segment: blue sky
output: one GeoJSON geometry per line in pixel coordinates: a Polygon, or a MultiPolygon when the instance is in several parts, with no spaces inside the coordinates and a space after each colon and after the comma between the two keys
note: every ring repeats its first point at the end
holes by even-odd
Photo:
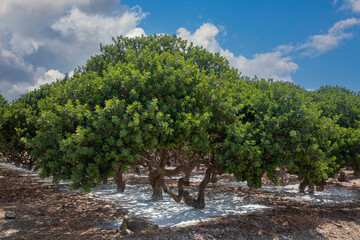
{"type": "MultiPolygon", "coordinates": [[[[136,0],[138,1],[123,1],[126,5],[131,3],[141,6],[144,11],[150,13],[140,25],[149,35],[160,32],[169,33],[176,33],[179,27],[184,27],[192,33],[204,23],[211,23],[220,29],[220,33],[216,37],[222,49],[228,49],[236,55],[242,55],[250,59],[256,54],[272,52],[277,46],[292,44],[296,46],[306,43],[310,36],[325,34],[337,22],[350,18],[359,18],[360,14],[353,9],[350,2],[326,0],[311,1],[307,0],[281,0],[269,1],[263,0],[239,1],[156,1],[136,0]]],[[[294,63],[298,64],[298,69],[291,74],[292,81],[308,89],[315,89],[323,85],[341,85],[356,91],[360,91],[360,62],[356,61],[360,53],[360,26],[355,24],[353,27],[349,27],[345,32],[353,34],[352,38],[345,39],[332,49],[316,56],[305,56],[296,51],[288,55],[294,63]]]]}
{"type": "Polygon", "coordinates": [[[262,77],[293,82],[308,89],[316,89],[324,85],[340,85],[355,91],[360,91],[360,64],[357,58],[360,54],[360,0],[290,0],[193,1],[187,0],[180,1],[116,0],[65,0],[61,1],[41,0],[1,0],[0,5],[0,93],[9,100],[15,99],[21,94],[61,77],[75,68],[84,64],[88,58],[98,52],[100,43],[111,43],[111,37],[119,35],[129,36],[150,35],[158,33],[176,34],[181,37],[204,47],[213,52],[218,52],[229,60],[230,64],[245,75],[262,77]]]}

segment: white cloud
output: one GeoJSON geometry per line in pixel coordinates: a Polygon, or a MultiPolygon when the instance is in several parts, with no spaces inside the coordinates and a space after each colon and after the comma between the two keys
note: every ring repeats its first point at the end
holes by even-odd
{"type": "Polygon", "coordinates": [[[354,34],[344,31],[354,26],[360,25],[360,19],[356,18],[347,18],[349,19],[342,20],[336,23],[329,29],[327,34],[324,34],[311,36],[307,42],[299,47],[298,50],[302,50],[305,49],[304,55],[311,56],[316,56],[322,54],[331,50],[337,47],[343,40],[352,38],[354,34]]]}
{"type": "Polygon", "coordinates": [[[11,100],[33,87],[38,87],[37,83],[50,80],[49,74],[54,73],[49,69],[56,69],[60,72],[69,72],[79,66],[83,65],[90,56],[99,52],[99,43],[108,44],[112,42],[112,38],[120,35],[133,36],[145,35],[145,31],[137,26],[146,15],[139,7],[131,8],[120,4],[118,0],[65,0],[61,1],[43,0],[0,0],[0,80],[1,92],[7,99],[11,100]]]}
{"type": "Polygon", "coordinates": [[[270,52],[261,54],[257,54],[251,59],[247,59],[244,57],[237,57],[233,59],[237,62],[233,65],[236,67],[242,72],[246,75],[253,76],[255,75],[259,77],[269,78],[273,78],[275,80],[292,81],[291,74],[296,72],[298,70],[298,66],[296,63],[292,62],[290,57],[284,57],[282,52],[278,51],[270,52]]]}
{"type": "Polygon", "coordinates": [[[344,0],[344,6],[342,7],[350,9],[355,13],[360,13],[360,0],[344,0]]]}
{"type": "Polygon", "coordinates": [[[213,52],[219,52],[222,50],[221,49],[218,42],[215,38],[218,34],[219,33],[219,29],[217,27],[210,23],[205,23],[201,26],[192,34],[187,30],[184,28],[179,28],[177,32],[177,35],[183,39],[187,40],[188,42],[192,42],[195,44],[193,45],[201,46],[207,49],[208,51],[213,52]]]}
{"type": "Polygon", "coordinates": [[[3,74],[4,70],[1,67],[5,67],[10,70],[12,68],[26,72],[32,72],[33,70],[33,66],[30,64],[25,62],[23,58],[18,56],[14,53],[3,48],[1,44],[0,46],[0,69],[3,74]]]}
{"type": "Polygon", "coordinates": [[[13,15],[15,10],[19,12],[25,13],[27,15],[31,15],[38,18],[38,14],[44,16],[58,15],[62,15],[65,11],[74,6],[77,6],[87,11],[100,12],[107,11],[118,1],[114,0],[64,0],[60,1],[44,0],[0,0],[0,17],[5,16],[9,16],[13,15]]]}
{"type": "Polygon", "coordinates": [[[63,79],[65,75],[57,70],[51,69],[49,70],[41,76],[37,76],[36,78],[36,82],[28,87],[27,91],[31,91],[35,89],[37,89],[42,85],[50,83],[55,81],[58,79],[63,79]]]}
{"type": "Polygon", "coordinates": [[[36,52],[41,45],[42,45],[41,41],[35,40],[30,38],[22,38],[24,37],[17,33],[13,33],[10,42],[11,48],[17,55],[22,56],[30,55],[31,53],[36,52]]]}
{"type": "Polygon", "coordinates": [[[126,36],[127,37],[131,38],[143,36],[147,36],[146,35],[145,31],[141,28],[134,28],[134,29],[127,33],[126,36]]]}
{"type": "Polygon", "coordinates": [[[228,59],[231,66],[236,67],[244,75],[252,77],[255,76],[262,78],[272,78],[275,80],[292,81],[291,74],[296,72],[298,68],[297,64],[291,61],[290,57],[284,55],[293,49],[292,45],[283,45],[271,52],[256,54],[251,60],[241,55],[236,56],[227,49],[222,49],[215,37],[219,34],[219,29],[211,23],[206,23],[201,26],[192,34],[187,29],[183,28],[178,29],[177,33],[179,37],[195,44],[196,45],[201,46],[214,53],[219,52],[224,57],[228,59]]]}
{"type": "Polygon", "coordinates": [[[18,95],[37,89],[42,85],[53,82],[58,79],[60,79],[64,78],[64,74],[60,73],[58,70],[54,70],[52,69],[46,72],[45,68],[38,67],[35,72],[33,77],[34,81],[35,82],[24,82],[20,83],[12,84],[9,90],[9,94],[14,95],[18,95]]]}
{"type": "Polygon", "coordinates": [[[46,48],[51,49],[57,56],[61,56],[67,64],[71,66],[71,70],[78,66],[84,65],[89,57],[99,52],[99,43],[108,44],[112,43],[112,37],[116,37],[121,35],[126,36],[135,36],[146,35],[143,29],[137,27],[138,23],[147,15],[138,8],[127,9],[119,15],[109,16],[86,13],[77,8],[73,8],[68,13],[68,14],[57,20],[51,27],[55,32],[60,34],[60,36],[46,43],[46,48]]]}
{"type": "MultiPolygon", "coordinates": [[[[136,11],[131,12],[127,11],[123,14],[119,16],[105,16],[96,14],[92,15],[83,12],[77,8],[73,8],[68,15],[63,17],[57,21],[52,25],[52,29],[61,33],[64,37],[75,36],[78,41],[83,42],[93,42],[97,43],[104,42],[102,43],[111,41],[112,37],[115,37],[119,35],[125,35],[131,32],[133,33],[135,29],[139,32],[140,30],[136,28],[138,23],[146,14],[135,12],[136,11]]],[[[141,29],[143,33],[145,32],[141,29]]]]}
{"type": "Polygon", "coordinates": [[[342,20],[335,23],[329,30],[329,34],[342,34],[344,30],[351,27],[355,25],[359,25],[360,23],[360,19],[356,18],[347,18],[349,19],[342,20]]]}
{"type": "Polygon", "coordinates": [[[40,85],[54,81],[59,78],[61,79],[65,76],[57,70],[52,69],[46,72],[46,69],[42,67],[36,67],[29,63],[25,62],[23,58],[18,56],[14,53],[5,49],[0,45],[0,64],[1,80],[1,84],[0,93],[6,98],[10,99],[14,99],[13,96],[18,96],[22,94],[40,87],[40,85]]]}

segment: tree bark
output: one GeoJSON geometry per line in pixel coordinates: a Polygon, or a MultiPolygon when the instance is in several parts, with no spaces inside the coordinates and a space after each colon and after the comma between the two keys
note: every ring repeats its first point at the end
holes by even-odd
{"type": "Polygon", "coordinates": [[[218,175],[217,171],[214,171],[211,177],[210,182],[213,183],[217,183],[218,179],[217,178],[217,173],[218,175]]]}
{"type": "Polygon", "coordinates": [[[33,170],[34,171],[36,171],[40,169],[41,168],[37,165],[36,164],[33,170]]]}
{"type": "Polygon", "coordinates": [[[163,185],[163,190],[173,198],[177,203],[181,201],[182,197],[183,196],[179,193],[180,194],[175,194],[173,191],[168,188],[167,187],[164,183],[163,185]]]}
{"type": "Polygon", "coordinates": [[[323,179],[318,185],[317,183],[316,190],[317,191],[324,191],[326,183],[327,182],[323,179]]]}
{"type": "Polygon", "coordinates": [[[299,192],[303,193],[305,192],[305,188],[308,187],[308,192],[310,193],[314,193],[315,189],[314,183],[311,182],[306,179],[302,179],[304,180],[299,184],[299,192]]]}
{"type": "Polygon", "coordinates": [[[310,182],[308,182],[308,192],[310,193],[314,193],[315,189],[314,188],[314,183],[310,182]]]}
{"type": "Polygon", "coordinates": [[[179,194],[183,197],[185,204],[194,208],[204,208],[205,206],[205,199],[204,201],[205,191],[206,187],[210,180],[212,174],[215,169],[211,167],[208,167],[206,171],[205,176],[202,182],[200,183],[199,188],[197,199],[194,198],[190,196],[189,192],[184,189],[183,186],[188,186],[189,182],[183,179],[184,178],[179,179],[178,186],[179,190],[179,194]]]}
{"type": "Polygon", "coordinates": [[[123,180],[123,175],[122,171],[121,166],[116,169],[115,180],[115,181],[117,188],[117,190],[121,192],[124,192],[125,188],[125,182],[123,180]]]}
{"type": "Polygon", "coordinates": [[[105,177],[103,179],[103,184],[107,184],[108,183],[108,179],[109,178],[105,177]]]}
{"type": "Polygon", "coordinates": [[[300,184],[299,185],[299,191],[300,193],[304,193],[305,191],[305,189],[308,184],[308,180],[304,178],[300,184]]]}
{"type": "Polygon", "coordinates": [[[341,171],[340,171],[338,179],[338,181],[343,182],[349,181],[348,180],[345,172],[341,171]]]}
{"type": "Polygon", "coordinates": [[[151,199],[157,201],[155,200],[159,200],[163,199],[162,191],[164,183],[164,175],[161,174],[157,171],[155,170],[151,171],[150,169],[149,176],[149,181],[153,191],[151,199]]]}
{"type": "Polygon", "coordinates": [[[139,167],[137,165],[135,168],[135,173],[139,175],[141,175],[141,172],[139,167]]]}

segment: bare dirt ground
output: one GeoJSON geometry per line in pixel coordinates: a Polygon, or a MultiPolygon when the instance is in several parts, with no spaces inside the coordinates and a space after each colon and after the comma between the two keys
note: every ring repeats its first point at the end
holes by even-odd
{"type": "MultiPolygon", "coordinates": [[[[312,205],[285,198],[281,192],[261,190],[253,190],[243,187],[227,187],[223,185],[210,185],[208,191],[235,192],[252,199],[257,202],[264,202],[271,206],[271,210],[259,212],[218,218],[187,227],[165,228],[154,231],[144,231],[136,234],[124,236],[118,230],[113,228],[110,223],[123,218],[125,212],[121,207],[104,202],[95,200],[90,195],[79,191],[73,192],[66,191],[64,187],[45,184],[33,176],[26,176],[21,172],[0,166],[0,239],[137,239],[360,239],[360,198],[347,203],[332,205],[312,205]],[[5,212],[15,212],[16,219],[4,219],[5,212]]],[[[336,180],[330,181],[327,187],[343,189],[360,192],[360,180],[349,173],[349,182],[340,183],[336,180]]],[[[129,181],[144,181],[144,179],[133,178],[129,181]]],[[[297,179],[290,179],[291,182],[297,179]]]]}
{"type": "Polygon", "coordinates": [[[7,169],[0,166],[0,239],[110,239],[113,234],[112,230],[107,230],[102,227],[106,225],[108,221],[112,221],[123,216],[124,212],[118,207],[91,199],[86,194],[79,192],[67,192],[60,188],[53,185],[45,185],[41,182],[30,176],[22,176],[23,172],[7,169]],[[5,211],[15,212],[17,218],[13,219],[4,219],[5,211]]]}

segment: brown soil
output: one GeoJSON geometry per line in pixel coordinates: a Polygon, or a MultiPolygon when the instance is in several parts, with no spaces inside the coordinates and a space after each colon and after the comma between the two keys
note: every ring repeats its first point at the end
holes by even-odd
{"type": "Polygon", "coordinates": [[[109,239],[114,234],[113,229],[106,229],[106,225],[110,222],[120,218],[124,215],[124,211],[120,208],[107,203],[96,201],[91,198],[86,194],[79,192],[68,192],[61,188],[53,185],[44,185],[42,181],[34,179],[36,177],[22,176],[23,172],[7,169],[0,166],[0,239],[109,239]],[[17,218],[13,219],[5,219],[4,216],[7,211],[15,212],[17,218]]]}
{"type": "MultiPolygon", "coordinates": [[[[118,239],[122,238],[131,239],[360,239],[360,199],[345,204],[337,205],[312,206],[305,203],[300,203],[283,197],[281,193],[258,190],[251,190],[247,188],[226,187],[213,184],[209,185],[209,191],[232,192],[236,191],[243,195],[253,199],[257,202],[262,201],[270,205],[273,209],[265,211],[241,215],[231,216],[209,220],[193,226],[173,228],[167,228],[154,231],[146,231],[132,235],[124,236],[109,223],[124,217],[124,211],[119,207],[93,199],[89,195],[79,191],[73,192],[67,191],[63,188],[52,185],[45,185],[34,177],[22,176],[21,172],[0,167],[0,239],[118,239]],[[5,210],[17,213],[15,219],[4,219],[5,210]]],[[[360,192],[360,181],[350,175],[349,182],[340,183],[335,180],[330,181],[328,187],[345,188],[360,192]]],[[[126,181],[138,182],[146,181],[145,177],[141,179],[131,176],[126,181]]],[[[223,176],[221,180],[227,179],[231,180],[229,176],[223,176]]]]}

